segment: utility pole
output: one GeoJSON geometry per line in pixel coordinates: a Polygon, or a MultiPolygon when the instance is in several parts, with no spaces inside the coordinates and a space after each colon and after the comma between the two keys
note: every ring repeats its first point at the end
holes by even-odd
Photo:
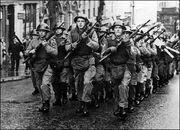
{"type": "Polygon", "coordinates": [[[134,0],[132,0],[132,21],[131,25],[134,25],[134,6],[135,8],[134,0]]]}

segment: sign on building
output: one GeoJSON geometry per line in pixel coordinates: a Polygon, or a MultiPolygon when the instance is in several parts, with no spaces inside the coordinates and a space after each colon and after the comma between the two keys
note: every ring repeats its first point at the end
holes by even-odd
{"type": "Polygon", "coordinates": [[[18,15],[18,19],[25,19],[25,13],[18,13],[17,17],[18,15]]]}

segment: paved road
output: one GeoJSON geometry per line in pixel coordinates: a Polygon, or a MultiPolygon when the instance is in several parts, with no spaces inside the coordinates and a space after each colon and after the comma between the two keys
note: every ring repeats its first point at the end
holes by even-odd
{"type": "Polygon", "coordinates": [[[143,101],[140,105],[135,107],[135,112],[128,115],[127,119],[124,122],[112,115],[114,108],[113,100],[100,105],[102,106],[98,109],[92,108],[90,111],[91,116],[84,118],[74,113],[77,102],[68,102],[67,106],[59,107],[53,107],[49,114],[44,115],[38,112],[37,110],[40,105],[40,96],[32,96],[31,93],[33,90],[31,80],[29,79],[13,82],[9,82],[1,84],[1,129],[40,129],[49,128],[56,129],[69,128],[73,129],[98,128],[126,129],[174,129],[179,129],[179,76],[175,76],[166,87],[159,89],[157,94],[152,95],[143,101]]]}

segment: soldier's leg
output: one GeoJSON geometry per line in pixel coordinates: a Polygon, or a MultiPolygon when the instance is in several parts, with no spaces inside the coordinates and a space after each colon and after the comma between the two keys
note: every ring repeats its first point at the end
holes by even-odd
{"type": "Polygon", "coordinates": [[[20,59],[18,59],[20,58],[16,59],[16,72],[18,72],[19,68],[20,59]]]}
{"type": "Polygon", "coordinates": [[[119,102],[119,106],[123,108],[128,108],[128,101],[129,89],[129,85],[128,87],[131,78],[131,74],[127,67],[126,68],[123,79],[122,80],[120,85],[118,86],[119,90],[119,95],[120,99],[119,102]]]}
{"type": "Polygon", "coordinates": [[[118,101],[118,105],[119,107],[114,113],[115,116],[119,116],[124,117],[126,115],[125,108],[128,108],[128,101],[129,89],[129,85],[128,87],[131,78],[131,74],[127,66],[124,67],[123,66],[121,71],[125,71],[124,74],[122,73],[123,74],[122,77],[122,81],[121,81],[119,85],[118,83],[118,95],[120,96],[116,97],[119,99],[117,99],[118,101]]]}
{"type": "Polygon", "coordinates": [[[153,64],[151,62],[151,67],[147,68],[147,80],[145,86],[146,87],[145,94],[146,99],[151,93],[153,88],[152,83],[151,75],[152,75],[153,64]]]}
{"type": "Polygon", "coordinates": [[[147,77],[147,67],[144,65],[142,65],[142,69],[141,70],[138,74],[138,81],[137,86],[138,90],[137,88],[136,104],[139,105],[140,104],[140,100],[141,102],[144,98],[145,90],[145,84],[147,77]]]}
{"type": "Polygon", "coordinates": [[[104,100],[104,87],[103,80],[105,75],[105,71],[103,65],[100,64],[96,66],[96,73],[93,83],[93,87],[94,85],[93,90],[93,95],[95,99],[95,107],[98,108],[100,104],[100,102],[103,102],[104,100]]]}
{"type": "Polygon", "coordinates": [[[113,85],[111,75],[110,69],[109,71],[110,67],[109,70],[106,66],[105,73],[105,80],[103,81],[105,92],[105,99],[107,100],[113,98],[113,85]]]}
{"type": "Polygon", "coordinates": [[[136,93],[137,79],[137,73],[135,72],[131,74],[131,80],[129,86],[129,90],[128,105],[128,110],[129,112],[133,112],[134,108],[135,99],[136,97],[136,93]]]}
{"type": "Polygon", "coordinates": [[[83,80],[84,72],[83,71],[75,70],[74,68],[74,76],[75,82],[75,86],[77,93],[77,98],[79,102],[79,105],[77,109],[76,108],[76,113],[82,113],[84,108],[84,101],[83,103],[81,96],[82,98],[83,88],[83,80]]]}
{"type": "Polygon", "coordinates": [[[34,90],[32,93],[32,95],[35,95],[39,93],[39,89],[38,89],[36,81],[35,73],[31,68],[31,79],[33,84],[34,90]]]}
{"type": "Polygon", "coordinates": [[[180,59],[177,63],[176,75],[177,74],[178,75],[180,71],[180,59]]]}
{"type": "Polygon", "coordinates": [[[152,73],[152,77],[153,91],[151,92],[156,93],[157,89],[159,86],[159,81],[158,70],[158,66],[154,61],[152,73]]]}
{"type": "Polygon", "coordinates": [[[39,110],[42,112],[48,112],[50,107],[51,90],[51,84],[52,74],[52,70],[50,66],[48,66],[48,67],[43,75],[42,82],[42,84],[40,88],[41,88],[42,94],[42,101],[43,105],[39,110]]]}
{"type": "Polygon", "coordinates": [[[88,109],[87,104],[91,102],[91,97],[93,86],[92,82],[93,80],[94,75],[95,77],[96,72],[96,68],[93,64],[92,67],[91,65],[85,73],[84,76],[84,83],[83,81],[84,86],[82,96],[82,100],[85,104],[83,112],[83,115],[86,116],[88,115],[88,109]]]}
{"type": "Polygon", "coordinates": [[[165,66],[163,61],[159,61],[161,62],[158,64],[158,69],[159,83],[159,87],[165,86],[164,85],[164,80],[163,82],[164,76],[164,67],[165,69],[164,65],[165,66]]]}
{"type": "Polygon", "coordinates": [[[11,55],[11,70],[10,75],[13,76],[14,76],[15,72],[14,74],[15,64],[15,60],[11,55]]]}
{"type": "Polygon", "coordinates": [[[68,99],[71,101],[77,101],[77,95],[76,91],[77,93],[75,86],[75,79],[72,75],[69,80],[70,88],[70,93],[73,95],[68,99]]]}

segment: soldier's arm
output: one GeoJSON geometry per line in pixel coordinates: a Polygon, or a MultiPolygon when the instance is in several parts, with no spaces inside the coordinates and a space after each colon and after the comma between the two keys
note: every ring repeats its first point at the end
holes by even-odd
{"type": "Polygon", "coordinates": [[[91,38],[89,38],[89,42],[86,44],[94,50],[98,50],[99,46],[98,41],[98,37],[96,32],[94,31],[91,38]]]}
{"type": "Polygon", "coordinates": [[[65,49],[68,51],[72,49],[72,44],[71,46],[72,41],[71,34],[70,32],[67,37],[67,43],[66,41],[65,49]]]}
{"type": "Polygon", "coordinates": [[[108,46],[108,42],[106,38],[105,37],[102,41],[102,46],[103,44],[102,48],[102,52],[105,52],[103,51],[107,50],[108,46]]]}
{"type": "Polygon", "coordinates": [[[28,55],[31,50],[34,49],[33,46],[33,40],[31,40],[27,47],[25,51],[25,55],[28,55]]]}
{"type": "Polygon", "coordinates": [[[149,44],[148,49],[152,56],[153,54],[154,56],[157,55],[157,49],[155,45],[153,44],[150,46],[149,44]]]}
{"type": "Polygon", "coordinates": [[[57,44],[55,39],[53,38],[51,39],[50,39],[48,44],[45,45],[45,50],[46,48],[47,53],[54,55],[57,55],[58,53],[57,48],[57,44]]]}

